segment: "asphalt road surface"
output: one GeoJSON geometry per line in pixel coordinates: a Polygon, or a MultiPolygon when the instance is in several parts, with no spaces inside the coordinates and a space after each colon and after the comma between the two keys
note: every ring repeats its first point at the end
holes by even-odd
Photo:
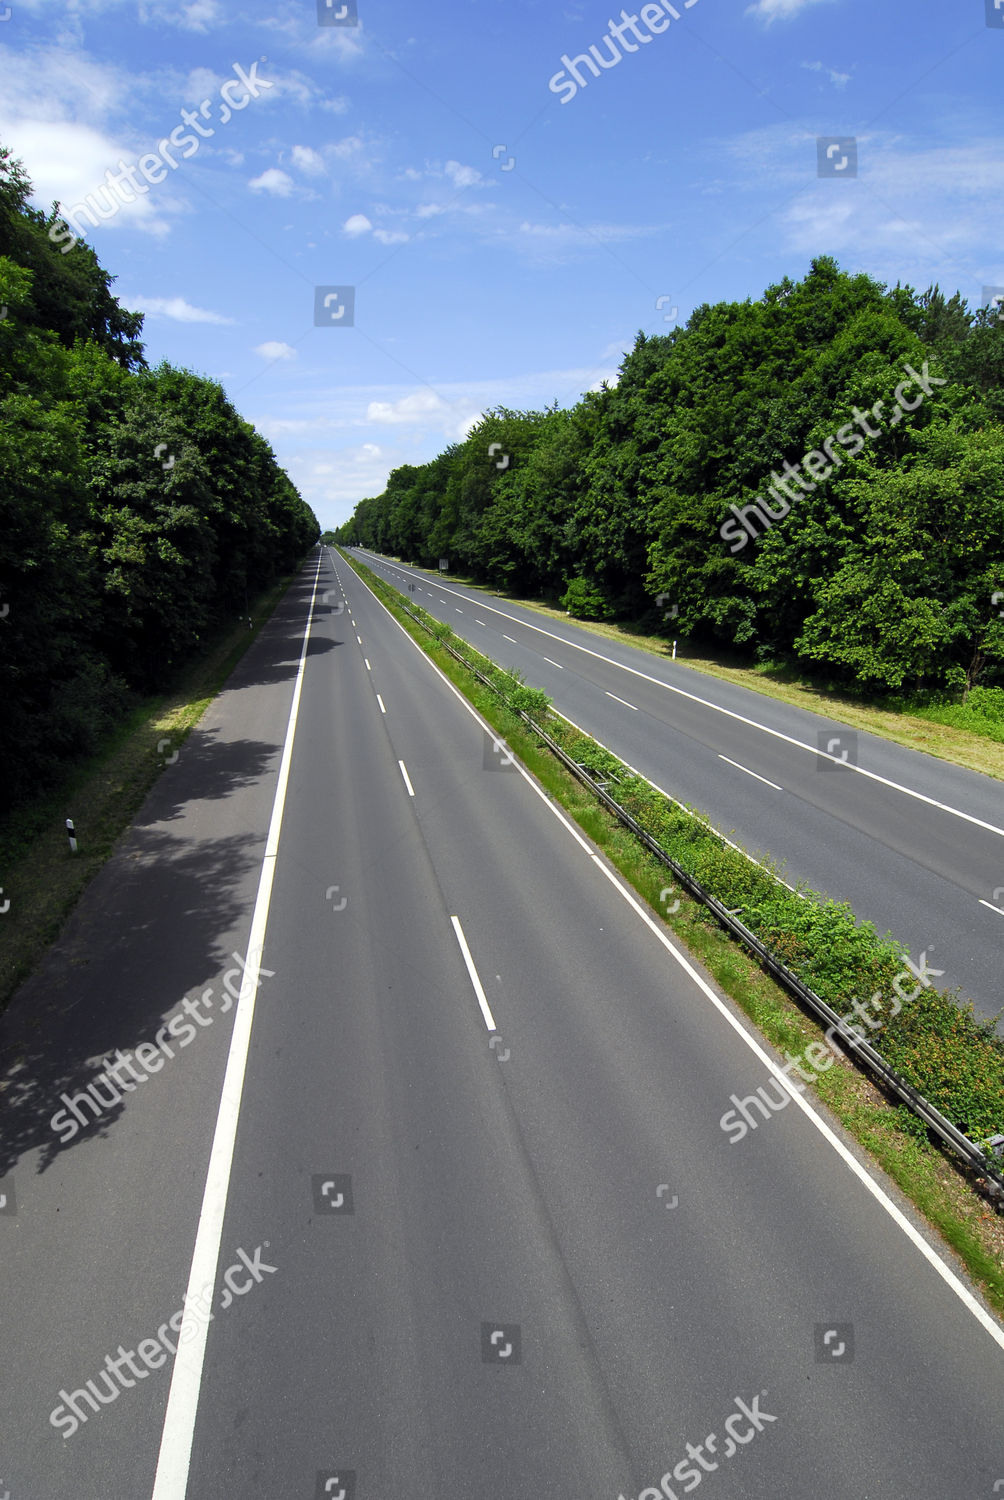
{"type": "Polygon", "coordinates": [[[750,853],[783,861],[785,878],[850,903],[859,917],[896,936],[915,957],[927,951],[929,965],[945,972],[937,986],[959,991],[984,1016],[997,1016],[1004,1008],[1000,961],[1004,936],[1004,788],[1003,783],[687,668],[682,663],[598,636],[568,621],[560,624],[480,590],[455,585],[449,578],[403,566],[359,549],[361,560],[502,665],[519,667],[529,684],[547,690],[557,709],[668,793],[698,808],[750,853]]]}
{"type": "Polygon", "coordinates": [[[656,1499],[689,1493],[782,1500],[991,1500],[1004,1475],[1000,1398],[1004,1334],[957,1268],[812,1104],[790,1099],[734,1144],[719,1122],[732,1101],[777,1085],[774,1056],[524,772],[496,752],[484,726],[342,561],[319,550],[151,795],[49,956],[2,1019],[0,1239],[4,1278],[0,1491],[14,1500],[284,1500],[656,1499]]]}

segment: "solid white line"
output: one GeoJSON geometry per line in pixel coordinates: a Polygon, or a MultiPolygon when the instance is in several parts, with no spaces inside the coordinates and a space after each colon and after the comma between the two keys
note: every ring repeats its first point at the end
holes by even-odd
{"type": "Polygon", "coordinates": [[[385,707],[384,703],[380,694],[377,694],[377,701],[379,705],[380,709],[383,714],[386,714],[387,711],[385,707]]]}
{"type": "Polygon", "coordinates": [[[669,802],[680,809],[714,835],[760,868],[764,869],[800,899],[807,899],[802,892],[798,890],[774,871],[770,870],[745,849],[722,832],[719,828],[653,781],[621,756],[616,756],[612,749],[552,704],[552,710],[601,747],[620,760],[631,772],[649,785],[669,802]]]}
{"type": "Polygon", "coordinates": [[[491,1031],[496,1031],[496,1025],[477,971],[459,919],[455,914],[451,919],[472,984],[475,991],[486,1026],[491,1031]]]}
{"type": "Polygon", "coordinates": [[[564,669],[563,666],[550,658],[543,656],[543,660],[555,667],[562,670],[564,669]]]}
{"type": "Polygon", "coordinates": [[[780,792],[783,788],[755,772],[723,755],[719,754],[718,758],[780,792]]]}
{"type": "MultiPolygon", "coordinates": [[[[746,1026],[714,992],[663,930],[581,836],[562,811],[542,790],[518,762],[514,762],[515,768],[548,809],[586,852],[605,877],[617,890],[728,1024],[775,1076],[842,1161],[861,1182],[969,1311],[1003,1350],[1004,1331],[984,1308],[937,1252],[914,1227],[880,1185],[860,1163],[811,1105],[796,1091],[788,1078],[746,1026]]],[[[394,620],[403,635],[477,722],[494,734],[486,723],[398,621],[394,620]]]]}
{"type": "Polygon", "coordinates": [[[996,906],[980,897],[980,903],[988,907],[993,911],[1003,916],[1004,916],[1004,909],[996,906]]]}
{"type": "Polygon", "coordinates": [[[503,639],[510,642],[510,643],[517,644],[519,643],[511,637],[507,635],[503,634],[503,639]]]}
{"type": "Polygon", "coordinates": [[[607,691],[605,695],[634,711],[639,711],[636,706],[607,691]]]}
{"type": "Polygon", "coordinates": [[[303,683],[307,652],[321,563],[319,557],[290,708],[257,893],[247,945],[247,953],[233,1027],[192,1260],[151,1500],[185,1500],[209,1324],[198,1312],[198,1299],[215,1283],[262,957],[303,683]]]}
{"type": "MultiPolygon", "coordinates": [[[[731,710],[677,686],[670,684],[571,640],[484,603],[483,607],[530,630],[535,631],[666,690],[690,700],[817,756],[824,753],[817,746],[808,744],[747,716],[731,710]]],[[[857,765],[841,761],[836,757],[829,757],[837,763],[845,765],[851,771],[1000,836],[1004,838],[1004,829],[857,765]]]]}
{"type": "Polygon", "coordinates": [[[411,797],[416,796],[404,762],[405,761],[399,759],[398,763],[407,788],[408,792],[411,797]]]}
{"type": "Polygon", "coordinates": [[[369,659],[364,657],[365,666],[367,670],[372,671],[371,665],[369,659]]]}
{"type": "Polygon", "coordinates": [[[805,1115],[934,1269],[1000,1346],[1004,1350],[1004,1331],[889,1197],[884,1190],[800,1093],[788,1077],[704,980],[628,889],[597,855],[592,855],[594,863],[645,923],[712,1004],[778,1080],[805,1115]]]}

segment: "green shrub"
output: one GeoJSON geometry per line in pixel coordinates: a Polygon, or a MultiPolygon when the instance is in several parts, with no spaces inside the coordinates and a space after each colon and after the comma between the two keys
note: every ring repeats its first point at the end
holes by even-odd
{"type": "Polygon", "coordinates": [[[615,612],[613,607],[601,589],[584,578],[575,578],[568,583],[564,594],[560,600],[560,605],[575,618],[598,620],[611,618],[615,612]]]}

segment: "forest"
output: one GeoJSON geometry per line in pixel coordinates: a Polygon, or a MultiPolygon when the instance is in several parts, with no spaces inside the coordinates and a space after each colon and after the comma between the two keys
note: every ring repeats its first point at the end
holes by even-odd
{"type": "Polygon", "coordinates": [[[615,380],[585,394],[574,408],[524,412],[497,407],[430,463],[394,469],[383,494],[362,501],[336,538],[435,568],[442,557],[452,572],[518,595],[553,601],[577,617],[625,621],[768,667],[793,668],[832,688],[875,697],[921,692],[953,699],[1003,697],[1004,665],[1004,328],[996,306],[971,311],[960,295],[885,286],[864,274],[847,274],[830,257],[818,257],[799,283],[786,277],[756,300],[698,306],[685,325],[653,337],[640,331],[615,380]]]}
{"type": "Polygon", "coordinates": [[[236,411],[216,382],[165,363],[149,369],[141,340],[143,315],[122,309],[93,250],[82,240],[63,254],[48,232],[61,224],[56,205],[48,214],[31,205],[32,185],[22,164],[0,145],[0,703],[0,807],[7,809],[54,785],[69,764],[94,750],[113,723],[141,697],[164,689],[183,665],[204,650],[211,635],[247,612],[248,600],[295,568],[319,535],[316,519],[276,460],[268,443],[236,411]]]}

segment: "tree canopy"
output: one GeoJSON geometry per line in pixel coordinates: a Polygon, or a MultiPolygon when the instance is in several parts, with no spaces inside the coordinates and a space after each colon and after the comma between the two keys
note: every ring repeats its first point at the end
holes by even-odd
{"type": "Polygon", "coordinates": [[[245,598],[294,568],[319,535],[317,523],[261,436],[237,414],[218,383],[165,364],[148,369],[140,339],[143,317],[121,308],[92,248],[79,241],[65,255],[47,233],[59,210],[44,215],[30,205],[31,185],[21,165],[0,145],[0,699],[0,797],[6,805],[33,795],[59,775],[61,765],[89,750],[134,694],[159,689],[220,625],[244,609],[245,598]]]}
{"type": "Polygon", "coordinates": [[[758,661],[797,665],[842,688],[880,693],[1004,684],[1004,623],[992,595],[1004,589],[1004,328],[991,310],[970,311],[960,296],[884,285],[819,256],[799,283],[786,278],[755,300],[698,306],[685,326],[655,337],[639,333],[613,384],[586,395],[570,410],[488,412],[469,435],[427,464],[396,469],[382,495],[362,501],[337,536],[429,566],[443,555],[453,568],[494,586],[556,600],[575,613],[660,624],[672,601],[672,633],[712,648],[725,645],[758,661]],[[761,515],[744,528],[736,513],[762,501],[761,515]]]}

